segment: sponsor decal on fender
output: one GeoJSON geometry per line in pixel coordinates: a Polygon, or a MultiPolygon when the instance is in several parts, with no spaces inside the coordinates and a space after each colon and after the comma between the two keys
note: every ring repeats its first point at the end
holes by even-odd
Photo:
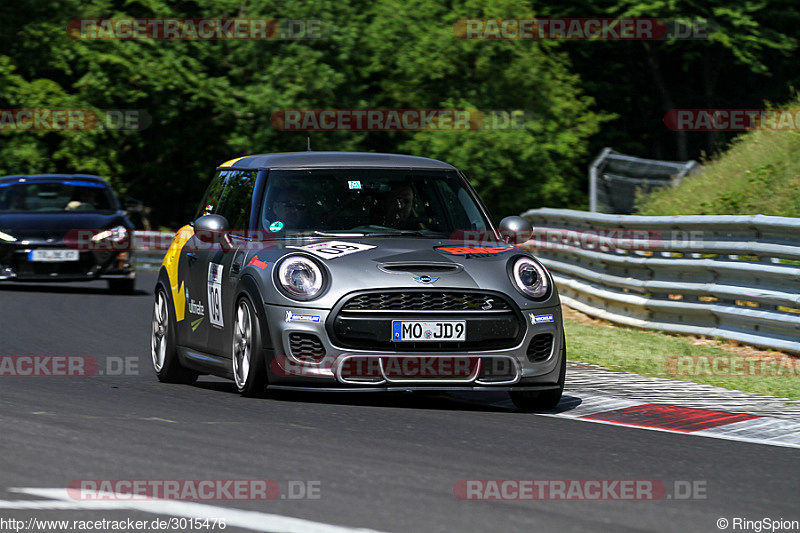
{"type": "Polygon", "coordinates": [[[531,313],[529,316],[532,325],[543,323],[550,323],[554,322],[554,318],[553,314],[535,315],[531,313]]]}
{"type": "Polygon", "coordinates": [[[267,263],[266,261],[262,261],[258,258],[257,254],[256,256],[253,256],[247,266],[251,266],[252,265],[258,268],[263,270],[267,268],[267,263]]]}
{"type": "Polygon", "coordinates": [[[189,300],[189,313],[196,315],[204,315],[205,311],[205,308],[202,303],[193,300],[189,300]]]}
{"type": "Polygon", "coordinates": [[[285,322],[308,322],[319,323],[322,318],[318,315],[294,314],[288,310],[286,311],[285,322]]]}

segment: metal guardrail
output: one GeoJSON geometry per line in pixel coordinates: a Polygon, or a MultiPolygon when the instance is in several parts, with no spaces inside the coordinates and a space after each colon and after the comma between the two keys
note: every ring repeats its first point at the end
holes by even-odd
{"type": "Polygon", "coordinates": [[[134,245],[136,264],[136,268],[144,270],[158,270],[169,245],[175,234],[174,232],[144,231],[137,230],[134,233],[134,245]]]}
{"type": "Polygon", "coordinates": [[[526,245],[550,270],[565,304],[587,314],[621,324],[681,333],[720,337],[800,354],[800,219],[759,215],[747,216],[658,216],[612,215],[557,209],[534,209],[522,214],[535,225],[534,236],[526,245]]]}

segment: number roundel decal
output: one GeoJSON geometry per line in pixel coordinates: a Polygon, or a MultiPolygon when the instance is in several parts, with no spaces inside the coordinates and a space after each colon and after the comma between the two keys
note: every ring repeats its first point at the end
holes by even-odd
{"type": "Polygon", "coordinates": [[[305,250],[317,256],[327,260],[375,248],[375,245],[368,245],[357,243],[334,241],[317,243],[301,247],[299,249],[305,250]]]}
{"type": "Polygon", "coordinates": [[[223,327],[224,323],[222,312],[222,303],[221,298],[223,266],[216,263],[209,263],[208,278],[208,294],[209,320],[212,325],[223,327]]]}

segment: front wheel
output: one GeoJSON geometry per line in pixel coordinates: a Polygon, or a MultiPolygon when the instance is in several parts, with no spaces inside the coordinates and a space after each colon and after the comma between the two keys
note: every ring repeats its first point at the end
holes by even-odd
{"type": "Polygon", "coordinates": [[[198,376],[197,372],[186,368],[181,365],[176,352],[174,327],[170,319],[168,298],[164,290],[159,288],[156,293],[151,332],[151,356],[154,369],[160,382],[190,384],[195,382],[198,376]]]}
{"type": "Polygon", "coordinates": [[[267,381],[267,375],[260,333],[261,331],[259,320],[249,300],[243,297],[238,302],[234,322],[232,338],[232,372],[238,392],[247,397],[253,397],[262,395],[266,389],[267,381]]]}

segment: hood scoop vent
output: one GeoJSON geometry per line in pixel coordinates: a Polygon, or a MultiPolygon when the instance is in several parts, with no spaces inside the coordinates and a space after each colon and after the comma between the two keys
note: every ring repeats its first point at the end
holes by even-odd
{"type": "Polygon", "coordinates": [[[441,262],[395,262],[391,263],[383,263],[378,265],[379,270],[389,273],[402,273],[425,274],[454,274],[464,269],[460,264],[441,262]]]}

